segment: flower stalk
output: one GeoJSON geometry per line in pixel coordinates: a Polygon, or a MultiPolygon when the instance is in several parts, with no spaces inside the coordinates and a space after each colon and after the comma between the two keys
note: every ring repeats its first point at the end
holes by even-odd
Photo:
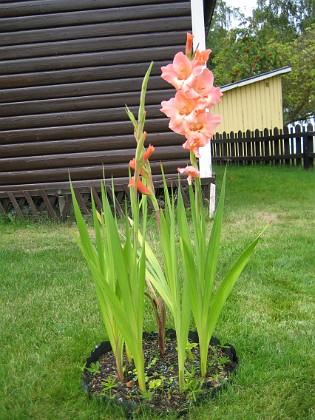
{"type": "Polygon", "coordinates": [[[206,234],[206,212],[203,206],[200,173],[198,168],[199,148],[209,144],[216,127],[220,122],[220,116],[211,113],[212,106],[220,102],[222,94],[219,88],[213,86],[214,76],[206,66],[211,50],[200,51],[192,49],[193,35],[187,34],[185,53],[180,52],[176,54],[172,63],[162,68],[162,78],[174,86],[176,90],[175,97],[163,102],[161,111],[170,119],[169,126],[171,130],[184,136],[183,148],[190,151],[190,164],[185,168],[178,168],[178,173],[187,175],[191,214],[189,218],[184,204],[180,182],[178,186],[177,202],[169,189],[162,167],[165,209],[160,208],[156,197],[150,163],[150,159],[155,149],[153,145],[145,146],[147,135],[145,128],[146,115],[145,102],[148,83],[153,63],[149,67],[143,80],[137,119],[126,105],[126,111],[132,123],[136,145],[135,156],[129,163],[130,176],[129,180],[131,211],[131,217],[125,216],[125,229],[123,233],[113,213],[103,183],[101,188],[103,205],[101,214],[97,212],[92,193],[91,198],[95,235],[91,235],[79,207],[72,185],[71,191],[78,231],[74,235],[92,275],[106,331],[115,355],[118,380],[123,381],[123,354],[125,349],[128,358],[133,358],[137,374],[139,390],[145,393],[146,388],[143,346],[144,295],[148,296],[152,302],[157,320],[160,354],[165,354],[165,305],[172,316],[176,333],[180,391],[186,390],[185,367],[189,330],[192,318],[199,336],[200,368],[202,376],[206,376],[209,343],[224,304],[238,278],[254,250],[261,234],[250,244],[236,261],[217,286],[216,275],[222,226],[226,176],[224,175],[220,197],[209,238],[206,234]],[[149,198],[154,208],[159,235],[159,244],[162,258],[160,262],[146,240],[147,220],[147,202],[149,198]]]}

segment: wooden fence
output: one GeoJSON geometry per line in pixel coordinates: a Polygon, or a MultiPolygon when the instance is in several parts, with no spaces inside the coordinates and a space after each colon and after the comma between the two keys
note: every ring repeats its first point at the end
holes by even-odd
{"type": "Polygon", "coordinates": [[[298,125],[293,128],[287,128],[281,129],[275,128],[272,130],[265,129],[264,131],[255,130],[255,132],[248,131],[228,134],[226,133],[216,135],[211,143],[212,147],[212,159],[214,164],[255,164],[259,163],[279,165],[304,166],[306,169],[314,167],[315,149],[314,145],[315,139],[315,134],[314,127],[310,124],[306,127],[302,127],[298,125]]]}

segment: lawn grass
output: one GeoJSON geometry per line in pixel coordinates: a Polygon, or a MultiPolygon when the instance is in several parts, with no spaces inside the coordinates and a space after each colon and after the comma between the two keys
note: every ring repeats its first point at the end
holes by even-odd
{"type": "MultiPolygon", "coordinates": [[[[226,304],[216,330],[216,336],[229,341],[236,347],[240,363],[232,383],[214,398],[191,410],[188,417],[194,419],[314,419],[314,304],[315,252],[315,172],[294,168],[253,166],[253,167],[228,167],[226,202],[219,272],[224,272],[245,245],[258,234],[267,223],[272,222],[226,304]]],[[[122,418],[121,411],[107,407],[84,396],[81,386],[81,369],[85,359],[94,346],[105,338],[96,298],[89,273],[69,232],[69,224],[58,224],[50,222],[1,222],[0,231],[0,419],[99,419],[122,418]]],[[[144,327],[150,331],[155,328],[150,305],[144,327]]],[[[223,169],[217,166],[216,171],[219,192],[223,169]]]]}

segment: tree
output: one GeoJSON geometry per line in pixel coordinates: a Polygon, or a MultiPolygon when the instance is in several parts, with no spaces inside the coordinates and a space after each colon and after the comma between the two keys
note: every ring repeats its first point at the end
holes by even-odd
{"type": "Polygon", "coordinates": [[[231,8],[227,6],[224,0],[217,0],[215,9],[213,17],[211,21],[211,28],[208,34],[207,40],[207,44],[212,51],[210,58],[210,60],[214,60],[216,56],[221,50],[225,43],[225,38],[229,33],[232,28],[233,22],[237,20],[241,21],[245,18],[238,8],[231,8]]]}
{"type": "MultiPolygon", "coordinates": [[[[252,17],[244,18],[237,28],[230,28],[226,25],[219,30],[220,20],[227,23],[227,16],[223,14],[220,19],[214,20],[214,26],[210,28],[209,42],[216,46],[211,63],[211,68],[215,76],[217,84],[223,85],[254,76],[289,65],[292,67],[292,72],[283,77],[283,88],[284,120],[285,124],[299,120],[304,120],[315,114],[314,103],[315,80],[314,67],[315,60],[314,51],[315,28],[314,5],[313,0],[257,0],[257,7],[253,12],[252,17]]],[[[224,0],[219,1],[221,11],[225,11],[224,0]]]]}
{"type": "Polygon", "coordinates": [[[284,123],[287,124],[297,121],[304,121],[315,116],[315,69],[314,65],[315,61],[315,23],[311,27],[306,29],[303,34],[292,43],[285,44],[279,47],[285,60],[290,63],[292,67],[292,71],[283,77],[283,95],[284,117],[284,123]]]}
{"type": "Polygon", "coordinates": [[[285,37],[287,39],[293,36],[295,39],[297,35],[302,33],[315,22],[315,7],[314,0],[257,0],[257,7],[254,11],[254,17],[262,22],[267,22],[278,29],[278,33],[285,37]]]}
{"type": "Polygon", "coordinates": [[[228,31],[221,45],[221,50],[217,53],[213,59],[213,71],[216,77],[216,82],[222,85],[230,83],[250,77],[281,67],[282,65],[280,56],[278,52],[278,45],[275,40],[276,38],[273,30],[269,25],[259,26],[255,19],[247,19],[248,25],[244,27],[232,29],[228,31]]]}

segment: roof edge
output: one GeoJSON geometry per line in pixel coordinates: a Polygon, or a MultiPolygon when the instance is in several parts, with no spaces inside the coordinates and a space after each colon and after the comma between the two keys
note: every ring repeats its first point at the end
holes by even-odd
{"type": "Polygon", "coordinates": [[[210,0],[203,0],[204,8],[204,16],[205,34],[207,35],[209,31],[211,22],[213,16],[216,3],[216,0],[208,1],[210,0]]]}
{"type": "Polygon", "coordinates": [[[230,90],[239,87],[243,86],[260,81],[283,74],[290,72],[293,68],[291,66],[287,66],[276,70],[274,70],[255,76],[232,83],[222,86],[221,89],[222,92],[230,90]]]}

